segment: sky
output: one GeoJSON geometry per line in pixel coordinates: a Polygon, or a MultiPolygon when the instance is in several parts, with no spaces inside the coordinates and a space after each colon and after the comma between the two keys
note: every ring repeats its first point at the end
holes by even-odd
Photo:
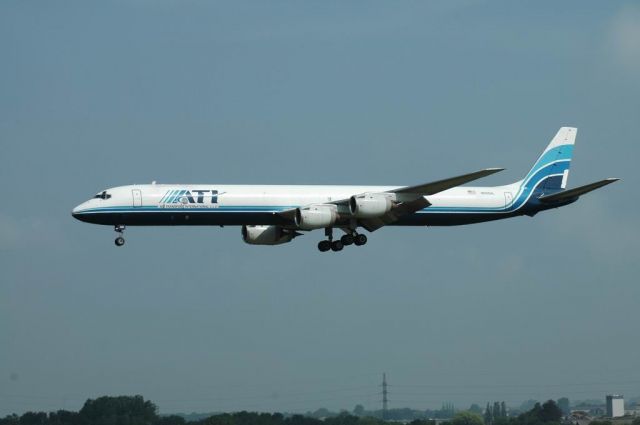
{"type": "Polygon", "coordinates": [[[248,2],[167,1],[43,2],[8,0],[0,4],[0,190],[5,200],[0,205],[0,415],[31,410],[79,409],[88,397],[139,393],[157,403],[161,412],[252,410],[302,412],[319,408],[380,408],[382,372],[388,373],[390,407],[438,408],[445,401],[462,408],[500,399],[515,407],[528,398],[603,399],[606,393],[640,394],[638,319],[640,259],[637,193],[640,120],[640,7],[637,2],[404,1],[248,2]],[[508,170],[482,180],[487,185],[519,181],[561,125],[579,127],[570,187],[614,176],[623,179],[565,208],[498,222],[450,228],[383,228],[370,235],[367,246],[322,255],[315,248],[323,233],[319,230],[280,247],[257,247],[244,244],[238,227],[127,228],[127,246],[115,248],[113,228],[77,222],[70,210],[103,188],[137,183],[286,184],[419,184],[491,166],[508,170]]]}

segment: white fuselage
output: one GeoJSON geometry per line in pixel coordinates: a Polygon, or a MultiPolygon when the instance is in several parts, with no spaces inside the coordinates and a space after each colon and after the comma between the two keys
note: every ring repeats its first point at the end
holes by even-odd
{"type": "MultiPolygon", "coordinates": [[[[110,196],[106,199],[97,197],[84,202],[73,210],[74,216],[84,221],[101,224],[146,225],[193,225],[288,224],[275,214],[294,208],[340,201],[359,193],[381,193],[403,186],[291,185],[256,185],[148,184],[115,187],[104,192],[110,196]]],[[[457,187],[427,197],[431,206],[414,214],[414,219],[401,221],[397,224],[433,225],[446,224],[464,224],[467,220],[460,215],[474,214],[475,218],[468,222],[494,220],[514,211],[507,209],[517,195],[518,184],[505,186],[489,187],[457,187]],[[442,221],[440,217],[430,220],[426,217],[445,213],[455,214],[459,219],[442,221]]]]}

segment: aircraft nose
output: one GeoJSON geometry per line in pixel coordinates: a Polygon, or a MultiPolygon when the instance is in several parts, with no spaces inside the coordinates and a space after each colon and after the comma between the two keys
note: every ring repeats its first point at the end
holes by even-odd
{"type": "Polygon", "coordinates": [[[81,204],[72,209],[71,214],[74,218],[79,219],[82,210],[83,204],[81,204]]]}

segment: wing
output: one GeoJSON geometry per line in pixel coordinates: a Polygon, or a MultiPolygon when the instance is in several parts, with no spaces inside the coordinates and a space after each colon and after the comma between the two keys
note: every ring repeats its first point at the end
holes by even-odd
{"type": "Polygon", "coordinates": [[[504,168],[489,168],[437,181],[413,186],[408,186],[388,191],[397,195],[400,202],[397,207],[386,214],[380,217],[359,220],[359,224],[370,232],[374,231],[385,225],[393,223],[402,217],[416,212],[431,205],[425,197],[444,191],[498,172],[504,170],[504,168]]]}
{"type": "MultiPolygon", "coordinates": [[[[363,219],[358,219],[358,224],[371,232],[376,230],[385,225],[393,223],[403,216],[416,212],[431,205],[425,197],[441,192],[498,172],[504,170],[503,168],[488,168],[471,173],[423,184],[412,186],[400,187],[383,193],[395,194],[396,203],[395,207],[387,213],[379,217],[363,219]]],[[[278,214],[290,220],[295,216],[295,209],[279,212],[278,214]]],[[[344,208],[348,207],[349,198],[328,203],[344,208]]]]}

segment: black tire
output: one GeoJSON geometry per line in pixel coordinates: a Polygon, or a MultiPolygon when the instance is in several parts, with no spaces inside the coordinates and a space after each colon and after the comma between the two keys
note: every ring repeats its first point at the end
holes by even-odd
{"type": "Polygon", "coordinates": [[[327,240],[323,240],[318,243],[318,247],[319,251],[324,252],[325,252],[331,249],[331,242],[327,240]]]}
{"type": "Polygon", "coordinates": [[[340,240],[344,246],[348,246],[353,244],[354,242],[354,238],[353,236],[349,234],[346,234],[342,236],[340,240]]]}
{"type": "Polygon", "coordinates": [[[342,250],[344,245],[342,243],[340,240],[336,240],[331,243],[331,249],[335,252],[340,251],[342,250]]]}
{"type": "Polygon", "coordinates": [[[115,240],[115,245],[118,246],[123,246],[125,243],[125,239],[122,237],[117,237],[115,240]]]}
{"type": "Polygon", "coordinates": [[[357,234],[354,240],[355,245],[360,246],[361,246],[367,243],[367,236],[363,234],[357,234]]]}

